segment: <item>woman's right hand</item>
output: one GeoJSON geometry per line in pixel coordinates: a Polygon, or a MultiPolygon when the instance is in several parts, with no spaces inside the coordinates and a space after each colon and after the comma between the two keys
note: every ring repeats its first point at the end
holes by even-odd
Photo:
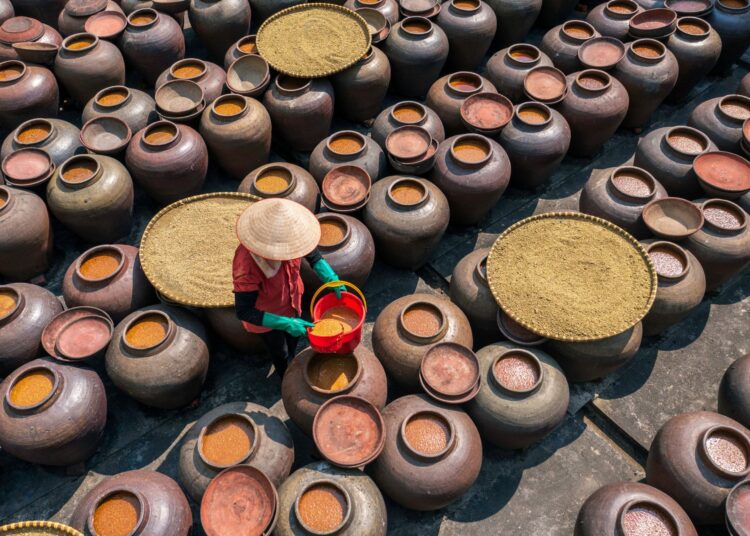
{"type": "Polygon", "coordinates": [[[263,316],[262,326],[287,332],[294,337],[302,337],[307,335],[307,328],[314,327],[314,324],[306,321],[300,318],[296,318],[277,315],[265,312],[263,316]]]}

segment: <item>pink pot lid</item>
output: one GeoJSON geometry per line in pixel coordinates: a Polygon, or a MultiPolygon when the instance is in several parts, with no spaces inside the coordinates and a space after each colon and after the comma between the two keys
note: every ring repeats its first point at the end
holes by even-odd
{"type": "Polygon", "coordinates": [[[105,9],[107,5],[107,0],[68,0],[68,1],[64,8],[66,12],[75,17],[84,17],[92,15],[105,9]]]}
{"type": "Polygon", "coordinates": [[[553,67],[543,66],[532,69],[527,75],[524,81],[524,88],[527,94],[534,99],[546,103],[558,101],[565,95],[567,88],[567,81],[564,73],[553,67]]]}
{"type": "Polygon", "coordinates": [[[729,192],[741,192],[750,190],[750,162],[739,156],[732,153],[717,151],[719,152],[708,152],[698,156],[693,163],[693,169],[700,179],[712,187],[729,192]]]}
{"type": "Polygon", "coordinates": [[[110,316],[104,311],[95,307],[85,306],[80,306],[67,309],[55,316],[44,329],[41,336],[41,342],[44,349],[51,357],[61,360],[66,360],[66,358],[58,353],[57,345],[57,341],[61,333],[66,329],[68,325],[76,321],[84,318],[97,317],[101,319],[106,323],[113,325],[110,316]]]}
{"type": "Polygon", "coordinates": [[[392,131],[387,137],[385,141],[385,146],[390,155],[398,160],[405,161],[411,161],[420,159],[428,150],[431,144],[432,138],[430,133],[423,127],[407,125],[398,128],[392,131]]]}
{"type": "Polygon", "coordinates": [[[578,57],[582,64],[590,68],[601,69],[608,69],[613,67],[622,59],[625,54],[626,48],[620,40],[612,37],[597,37],[588,41],[581,46],[578,51],[578,57]]]}
{"type": "Polygon", "coordinates": [[[4,159],[2,163],[2,171],[5,176],[13,182],[25,185],[33,185],[48,175],[53,165],[49,155],[45,150],[30,148],[24,148],[13,152],[4,159]]]}
{"type": "Polygon", "coordinates": [[[441,395],[449,397],[456,397],[464,395],[472,391],[479,380],[480,371],[477,357],[470,349],[458,344],[449,342],[436,344],[424,356],[420,365],[420,373],[427,387],[441,395]]]}
{"type": "Polygon", "coordinates": [[[494,131],[503,128],[511,120],[513,113],[513,104],[504,96],[496,93],[482,92],[471,96],[466,99],[461,106],[460,110],[460,114],[463,120],[471,126],[482,131],[494,131]]]}
{"type": "Polygon", "coordinates": [[[362,168],[358,166],[348,165],[336,166],[328,172],[324,178],[322,184],[322,191],[326,200],[337,206],[344,207],[350,207],[355,206],[365,201],[370,191],[371,185],[371,179],[368,173],[362,168]]]}
{"type": "Polygon", "coordinates": [[[28,17],[18,16],[6,20],[0,27],[0,42],[7,44],[32,41],[39,39],[44,34],[44,25],[38,20],[28,17]]]}
{"type": "Polygon", "coordinates": [[[63,327],[58,336],[55,345],[57,352],[67,359],[84,359],[92,356],[102,350],[110,343],[113,332],[113,325],[106,319],[99,316],[84,316],[70,322],[63,327]]]}
{"type": "Polygon", "coordinates": [[[122,13],[114,11],[102,11],[88,18],[85,23],[85,31],[103,39],[108,39],[117,36],[123,32],[127,25],[127,19],[122,13]]]}

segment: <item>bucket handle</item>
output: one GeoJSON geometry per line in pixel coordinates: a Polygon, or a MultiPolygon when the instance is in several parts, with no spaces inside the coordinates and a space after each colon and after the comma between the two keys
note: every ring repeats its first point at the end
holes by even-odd
{"type": "Polygon", "coordinates": [[[323,291],[329,288],[344,286],[352,289],[361,299],[366,313],[367,309],[367,302],[365,297],[361,290],[355,285],[345,281],[340,280],[338,281],[334,281],[323,284],[314,294],[311,300],[310,309],[311,317],[314,317],[314,306],[317,299],[323,291]]]}

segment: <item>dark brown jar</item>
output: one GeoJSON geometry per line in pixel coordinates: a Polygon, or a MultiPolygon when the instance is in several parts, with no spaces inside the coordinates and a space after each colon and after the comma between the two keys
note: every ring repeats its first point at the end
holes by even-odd
{"type": "Polygon", "coordinates": [[[113,158],[100,155],[78,155],[69,159],[58,168],[47,186],[47,203],[52,214],[63,224],[84,240],[96,243],[115,242],[127,236],[131,230],[133,211],[134,192],[132,180],[125,166],[113,158]]]}
{"type": "Polygon", "coordinates": [[[208,167],[208,150],[202,137],[191,127],[166,121],[158,121],[135,134],[126,151],[125,164],[130,171],[135,182],[153,199],[160,204],[165,205],[186,197],[200,193],[204,184],[208,167]]]}
{"type": "Polygon", "coordinates": [[[119,49],[112,43],[102,40],[90,33],[81,33],[69,37],[64,40],[55,60],[54,73],[75,102],[83,106],[100,91],[111,86],[122,86],[125,82],[125,65],[123,57],[119,49]]]}
{"type": "Polygon", "coordinates": [[[511,3],[504,0],[491,0],[487,2],[495,13],[497,18],[497,25],[500,30],[496,35],[495,41],[498,46],[502,48],[507,47],[513,44],[522,42],[531,29],[539,14],[543,4],[542,0],[523,0],[515,1],[511,3]]]}
{"type": "Polygon", "coordinates": [[[723,376],[719,387],[718,400],[718,412],[735,420],[746,427],[750,424],[750,353],[734,361],[726,371],[723,376]]]}
{"type": "Polygon", "coordinates": [[[553,66],[552,60],[535,46],[524,43],[519,43],[499,51],[492,55],[487,63],[485,75],[493,84],[499,93],[507,97],[516,104],[527,100],[524,93],[524,81],[529,71],[534,68],[544,66],[549,67],[553,66]]]}
{"type": "Polygon", "coordinates": [[[500,335],[496,319],[498,310],[498,305],[489,288],[486,276],[486,259],[490,248],[482,248],[475,250],[464,257],[458,262],[452,273],[449,292],[450,299],[461,309],[468,319],[471,325],[473,335],[476,343],[483,344],[498,340],[500,335]]]}
{"type": "Polygon", "coordinates": [[[120,473],[105,479],[88,492],[77,505],[69,524],[85,534],[98,534],[97,527],[113,525],[113,516],[125,509],[133,517],[122,517],[114,518],[124,530],[130,530],[132,534],[139,534],[151,536],[187,536],[191,531],[193,521],[189,503],[179,486],[173,479],[159,472],[142,469],[120,473]]]}
{"type": "Polygon", "coordinates": [[[717,0],[712,11],[706,17],[709,23],[721,37],[722,45],[721,54],[716,66],[717,71],[722,72],[728,71],[734,63],[738,61],[750,44],[750,2],[746,0],[717,0]]]}
{"type": "Polygon", "coordinates": [[[59,14],[57,21],[57,26],[61,34],[65,36],[69,36],[78,33],[85,32],[85,24],[88,19],[97,13],[105,11],[122,13],[122,10],[117,2],[113,0],[69,0],[59,14]]]}
{"type": "Polygon", "coordinates": [[[588,13],[586,20],[593,27],[603,36],[613,37],[625,42],[628,38],[629,24],[631,18],[644,10],[638,3],[632,0],[610,0],[610,1],[599,4],[588,13]]]}
{"type": "Polygon", "coordinates": [[[53,55],[55,51],[62,44],[62,37],[55,29],[45,24],[34,18],[20,16],[11,18],[0,23],[0,61],[15,60],[20,60],[21,58],[18,52],[13,45],[23,43],[25,44],[34,43],[45,45],[50,45],[50,51],[53,55]]]}
{"type": "Polygon", "coordinates": [[[226,72],[219,66],[213,63],[194,58],[188,58],[177,61],[162,73],[157,80],[155,86],[157,89],[169,81],[179,79],[192,81],[199,85],[203,90],[205,100],[207,105],[211,103],[223,93],[224,87],[226,80],[226,72]]]}
{"type": "Polygon", "coordinates": [[[13,4],[8,0],[0,0],[0,23],[4,22],[10,18],[14,17],[14,11],[13,4]]]}
{"type": "Polygon", "coordinates": [[[578,50],[587,40],[601,36],[591,25],[583,21],[568,21],[561,25],[551,29],[546,33],[540,45],[540,49],[553,61],[555,67],[567,74],[580,70],[582,66],[578,57],[578,50]]]}
{"type": "Polygon", "coordinates": [[[203,310],[204,317],[213,332],[224,342],[237,351],[246,354],[255,355],[267,352],[267,348],[258,334],[248,332],[244,327],[242,323],[237,317],[234,306],[225,308],[212,308],[203,310]]]}
{"type": "Polygon", "coordinates": [[[744,121],[750,117],[750,97],[739,95],[728,95],[704,101],[693,109],[688,120],[689,125],[705,133],[721,151],[727,151],[741,154],[740,143],[743,137],[742,129],[744,121]]]}
{"type": "Polygon", "coordinates": [[[214,101],[202,114],[200,126],[200,133],[219,164],[235,180],[243,180],[248,173],[267,162],[271,143],[271,119],[267,111],[257,100],[239,95],[225,95],[214,101]]]}
{"type": "Polygon", "coordinates": [[[463,134],[446,139],[438,148],[435,166],[430,174],[430,179],[445,195],[449,202],[451,223],[461,225],[475,225],[489,213],[503,194],[509,183],[511,171],[511,163],[505,151],[497,142],[479,134],[463,134]]]}
{"type": "Polygon", "coordinates": [[[208,50],[215,59],[221,59],[232,44],[249,33],[251,21],[251,6],[246,0],[190,0],[188,12],[191,25],[201,42],[208,50]]]}
{"type": "Polygon", "coordinates": [[[450,211],[447,199],[437,186],[426,180],[417,177],[401,176],[389,176],[372,185],[370,199],[364,210],[363,220],[371,232],[375,241],[377,254],[381,260],[396,267],[408,269],[415,269],[425,264],[440,241],[448,225],[450,217],[450,211]]]}
{"type": "Polygon", "coordinates": [[[16,281],[27,281],[42,275],[47,271],[53,251],[53,234],[47,209],[43,199],[30,191],[0,185],[0,259],[0,276],[16,281]]]}
{"type": "Polygon", "coordinates": [[[673,53],[678,63],[678,79],[669,99],[680,100],[685,99],[693,88],[713,69],[721,52],[722,42],[717,32],[705,20],[695,17],[681,17],[677,22],[676,30],[669,38],[666,44],[667,48],[673,53]]]}
{"type": "Polygon", "coordinates": [[[226,71],[235,61],[241,57],[252,54],[257,54],[256,35],[254,34],[250,34],[242,37],[228,49],[224,57],[224,61],[223,66],[226,71]]]}
{"type": "Polygon", "coordinates": [[[119,0],[120,5],[125,15],[128,15],[139,9],[152,8],[154,3],[152,0],[119,0]]]}
{"type": "Polygon", "coordinates": [[[291,420],[305,433],[311,437],[314,417],[320,407],[329,399],[342,394],[357,396],[365,399],[379,409],[384,408],[387,397],[387,380],[385,371],[375,354],[360,344],[352,354],[318,354],[308,347],[297,355],[290,363],[283,377],[281,391],[284,407],[291,420]]]}
{"type": "Polygon", "coordinates": [[[699,130],[685,126],[676,126],[655,129],[639,139],[634,158],[634,164],[650,172],[664,187],[671,196],[682,197],[686,199],[693,199],[700,196],[703,192],[693,169],[692,164],[695,157],[706,152],[718,150],[706,135],[699,130]]]}
{"type": "Polygon", "coordinates": [[[747,73],[742,79],[737,89],[737,94],[745,96],[750,97],[750,73],[747,73]]]}
{"type": "Polygon", "coordinates": [[[640,347],[643,335],[643,325],[639,323],[620,334],[595,341],[569,342],[550,340],[547,344],[547,349],[563,369],[570,382],[586,382],[600,379],[620,368],[627,364],[635,355],[640,347]]]}
{"type": "Polygon", "coordinates": [[[330,82],[324,78],[308,79],[279,75],[263,97],[263,102],[273,122],[274,130],[289,144],[291,149],[299,151],[310,151],[323,139],[328,136],[334,111],[334,100],[333,89],[330,82]]]}
{"type": "Polygon", "coordinates": [[[371,47],[366,56],[351,67],[331,78],[336,97],[336,106],[345,117],[353,121],[363,121],[374,118],[381,109],[391,78],[391,70],[388,58],[378,47],[371,47]]]}
{"type": "Polygon", "coordinates": [[[426,104],[429,108],[435,111],[440,118],[447,134],[451,135],[465,132],[466,128],[461,120],[460,109],[464,101],[470,96],[480,92],[498,93],[491,82],[475,73],[469,72],[457,72],[440,78],[432,84],[427,95],[426,104]]]}
{"type": "Polygon", "coordinates": [[[413,390],[419,389],[419,371],[422,358],[427,350],[438,342],[454,342],[470,348],[474,345],[470,321],[457,305],[445,298],[437,295],[422,293],[417,293],[399,298],[387,305],[379,314],[374,325],[372,335],[373,349],[392,379],[404,387],[413,390]]]}
{"type": "Polygon", "coordinates": [[[117,323],[133,311],[155,302],[155,295],[151,285],[143,273],[138,255],[138,249],[128,245],[118,244],[93,247],[85,252],[72,263],[67,270],[63,282],[63,296],[68,307],[83,306],[92,306],[103,310],[117,323]]]}
{"type": "Polygon", "coordinates": [[[390,133],[397,128],[408,125],[419,126],[428,131],[434,140],[441,142],[445,139],[445,130],[439,117],[433,110],[415,101],[402,101],[383,110],[377,117],[373,125],[371,136],[385,151],[385,140],[390,133]]]}
{"type": "Polygon", "coordinates": [[[394,25],[388,38],[385,42],[384,50],[390,61],[392,71],[391,90],[398,95],[415,98],[425,96],[433,82],[438,78],[446,61],[449,50],[448,38],[442,29],[425,18],[421,17],[408,17],[394,25]]]}
{"type": "Polygon", "coordinates": [[[704,223],[702,228],[688,238],[685,245],[696,257],[700,262],[705,272],[706,278],[706,290],[710,292],[716,289],[742,270],[750,263],[750,230],[748,230],[748,216],[743,209],[731,201],[716,199],[701,201],[700,206],[704,216],[704,223]]]}
{"type": "Polygon", "coordinates": [[[606,141],[613,135],[625,118],[631,102],[626,89],[617,78],[599,70],[586,70],[568,76],[569,90],[558,108],[568,123],[572,134],[569,151],[571,155],[581,157],[592,156],[599,152],[606,141]]]}
{"type": "Polygon", "coordinates": [[[748,457],[750,450],[750,432],[734,420],[717,413],[703,411],[680,414],[669,419],[660,429],[652,442],[647,461],[646,472],[647,483],[663,491],[675,499],[685,510],[694,522],[700,525],[722,523],[725,513],[724,504],[730,489],[750,472],[748,457]]]}
{"type": "Polygon", "coordinates": [[[621,534],[646,535],[661,534],[679,536],[697,536],[698,534],[691,520],[681,506],[665,493],[651,486],[637,482],[618,482],[602,486],[586,500],[578,514],[574,536],[617,536],[621,534]]]}
{"type": "Polygon", "coordinates": [[[629,97],[629,106],[627,114],[622,124],[623,128],[642,129],[648,124],[652,113],[671,92],[677,81],[679,67],[674,54],[658,41],[651,39],[640,39],[627,45],[626,54],[614,68],[613,76],[617,78],[627,90],[629,97]]]}
{"type": "Polygon", "coordinates": [[[25,148],[31,148],[42,149],[49,155],[50,159],[55,166],[59,166],[66,160],[76,154],[86,152],[80,140],[80,130],[72,124],[62,120],[51,118],[47,119],[32,119],[22,124],[5,138],[0,153],[0,161],[13,152],[25,148]]]}
{"type": "Polygon", "coordinates": [[[397,503],[412,510],[429,511],[440,509],[455,501],[472,486],[479,474],[482,462],[482,446],[479,432],[469,416],[459,408],[439,403],[424,395],[408,395],[392,401],[383,411],[386,430],[385,449],[372,465],[372,475],[381,490],[397,503]]]}
{"type": "Polygon", "coordinates": [[[490,6],[481,0],[452,0],[443,5],[436,19],[436,23],[442,28],[448,39],[449,45],[449,51],[447,63],[449,69],[457,71],[475,71],[488,51],[495,36],[498,24],[496,15],[490,6]]]}
{"type": "Polygon", "coordinates": [[[52,72],[44,67],[13,60],[0,63],[0,130],[11,131],[26,121],[40,117],[54,118],[58,116],[59,98],[59,91],[57,82],[52,72]]]}
{"type": "Polygon", "coordinates": [[[5,452],[30,463],[54,466],[69,466],[85,461],[94,454],[102,437],[107,417],[107,400],[104,385],[96,372],[87,368],[64,364],[47,359],[35,359],[11,372],[0,384],[0,396],[4,397],[0,414],[0,446],[5,452]]]}
{"type": "Polygon", "coordinates": [[[581,212],[599,217],[609,221],[620,227],[635,237],[641,239],[649,237],[651,233],[643,221],[641,216],[644,208],[649,202],[667,197],[667,193],[663,186],[647,171],[641,168],[633,166],[621,166],[616,168],[596,169],[592,172],[581,193],[579,203],[581,212]]]}
{"type": "Polygon", "coordinates": [[[82,113],[83,124],[94,118],[104,115],[116,117],[126,123],[133,133],[137,132],[158,119],[154,98],[142,91],[124,86],[113,86],[99,91],[86,105],[82,113]]]}
{"type": "Polygon", "coordinates": [[[388,167],[386,155],[380,147],[374,140],[355,131],[346,130],[337,132],[320,142],[310,154],[308,169],[320,186],[327,172],[335,167],[344,164],[362,167],[369,174],[372,182],[376,182],[387,173],[388,167]]]}
{"type": "Polygon", "coordinates": [[[344,7],[353,10],[364,8],[369,8],[381,12],[388,21],[392,27],[394,25],[399,21],[399,3],[395,0],[348,0],[344,3],[344,7]]]}
{"type": "Polygon", "coordinates": [[[317,212],[320,202],[320,190],[316,181],[308,171],[297,165],[284,162],[274,162],[260,166],[249,173],[240,184],[238,192],[250,193],[262,198],[281,197],[294,201],[304,206],[313,213],[317,212]]]}
{"type": "Polygon", "coordinates": [[[148,84],[153,85],[157,80],[162,72],[185,56],[185,41],[182,30],[173,17],[160,13],[153,9],[140,9],[128,15],[128,24],[120,38],[119,45],[129,64],[144,77],[148,84]]]}
{"type": "Polygon", "coordinates": [[[0,286],[0,316],[0,376],[8,376],[12,371],[42,354],[41,337],[42,331],[55,316],[64,310],[59,300],[49,291],[39,286],[25,283],[12,283],[7,285],[0,286]]]}

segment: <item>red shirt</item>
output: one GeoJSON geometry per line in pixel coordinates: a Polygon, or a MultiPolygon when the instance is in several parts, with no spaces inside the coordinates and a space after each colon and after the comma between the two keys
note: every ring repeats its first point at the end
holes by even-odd
{"type": "MultiPolygon", "coordinates": [[[[250,253],[244,246],[240,245],[236,250],[233,262],[233,279],[235,292],[259,292],[255,307],[261,311],[283,316],[298,317],[301,313],[301,304],[304,288],[300,273],[301,259],[296,259],[289,261],[282,261],[279,269],[273,277],[267,278],[250,253]]],[[[243,325],[248,332],[255,333],[271,332],[270,328],[259,326],[243,321],[243,325]]]]}

